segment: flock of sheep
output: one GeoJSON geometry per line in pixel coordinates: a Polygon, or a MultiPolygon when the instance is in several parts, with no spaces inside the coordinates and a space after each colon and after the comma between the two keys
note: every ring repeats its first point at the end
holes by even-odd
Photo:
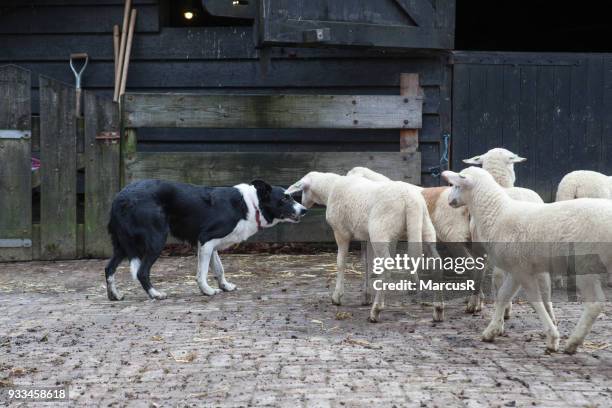
{"type": "MultiPolygon", "coordinates": [[[[326,220],[333,230],[338,247],[336,284],[332,297],[333,304],[341,304],[344,293],[345,264],[351,239],[372,242],[377,257],[389,257],[391,244],[406,238],[409,256],[437,256],[436,242],[481,242],[487,252],[489,263],[494,267],[493,288],[497,294],[493,318],[481,337],[486,341],[492,341],[504,331],[504,320],[510,317],[512,299],[521,287],[544,325],[547,351],[558,351],[560,338],[551,300],[551,272],[556,262],[567,269],[569,255],[594,255],[609,275],[612,271],[612,177],[589,171],[576,171],[565,176],[559,185],[556,203],[546,204],[535,191],[515,186],[514,164],[526,160],[503,148],[497,148],[463,162],[483,167],[469,167],[458,173],[447,171],[442,175],[452,186],[425,188],[390,179],[367,168],[355,167],[344,176],[331,173],[310,172],[288,189],[287,193],[302,192],[302,204],[307,207],[317,204],[326,206],[326,220]]],[[[587,267],[577,266],[575,280],[584,304],[583,314],[564,347],[565,353],[574,354],[604,308],[605,296],[602,286],[602,274],[587,267]]],[[[481,286],[484,271],[480,271],[476,289],[469,299],[466,311],[474,312],[482,309],[484,296],[481,286]]],[[[375,323],[384,307],[385,291],[379,290],[374,297],[369,319],[375,323]]],[[[433,313],[434,321],[444,320],[443,293],[435,294],[433,313]]],[[[453,256],[472,256],[466,246],[461,246],[453,256]]],[[[441,271],[436,271],[433,278],[442,280],[441,271]]]]}

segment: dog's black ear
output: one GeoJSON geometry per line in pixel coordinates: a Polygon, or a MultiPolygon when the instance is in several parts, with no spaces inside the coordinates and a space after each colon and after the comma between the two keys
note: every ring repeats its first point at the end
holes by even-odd
{"type": "Polygon", "coordinates": [[[256,179],[251,182],[252,185],[256,188],[258,196],[262,198],[266,198],[269,197],[272,190],[272,187],[264,181],[262,180],[256,179]]]}

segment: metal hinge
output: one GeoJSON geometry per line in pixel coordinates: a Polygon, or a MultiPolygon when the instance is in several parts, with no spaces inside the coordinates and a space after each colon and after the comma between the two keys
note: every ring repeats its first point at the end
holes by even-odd
{"type": "Polygon", "coordinates": [[[96,135],[95,139],[98,140],[116,140],[120,139],[120,137],[119,132],[115,131],[104,131],[96,135]]]}
{"type": "Polygon", "coordinates": [[[4,129],[0,129],[0,139],[30,139],[31,137],[31,132],[30,130],[26,130],[4,129]]]}
{"type": "Polygon", "coordinates": [[[0,239],[0,248],[28,248],[32,246],[32,241],[29,239],[0,239]]]}

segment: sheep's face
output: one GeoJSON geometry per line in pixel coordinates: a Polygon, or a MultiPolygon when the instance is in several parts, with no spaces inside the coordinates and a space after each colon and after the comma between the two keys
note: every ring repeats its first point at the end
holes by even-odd
{"type": "Polygon", "coordinates": [[[504,179],[504,175],[510,175],[509,185],[505,187],[509,187],[514,184],[515,179],[514,164],[525,161],[526,159],[504,148],[494,148],[482,155],[472,157],[472,158],[463,160],[464,164],[481,165],[483,169],[495,176],[497,180],[504,179]]]}
{"type": "Polygon", "coordinates": [[[454,208],[465,206],[467,197],[470,194],[473,187],[473,182],[470,176],[461,173],[457,173],[450,171],[446,171],[441,174],[451,185],[452,187],[448,197],[449,205],[454,208]]]}

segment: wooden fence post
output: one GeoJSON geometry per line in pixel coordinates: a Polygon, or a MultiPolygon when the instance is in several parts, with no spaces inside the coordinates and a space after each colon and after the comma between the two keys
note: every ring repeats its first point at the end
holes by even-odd
{"type": "Polygon", "coordinates": [[[76,183],[77,165],[77,156],[75,110],[75,93],[73,87],[44,76],[40,76],[40,114],[41,184],[41,220],[40,235],[41,259],[75,259],[77,255],[77,217],[76,213],[77,201],[76,183]]]}
{"type": "MultiPolygon", "coordinates": [[[[422,96],[422,90],[419,85],[419,75],[414,73],[402,73],[400,76],[400,95],[409,97],[422,96]]],[[[418,148],[418,140],[419,134],[418,129],[402,129],[400,132],[400,152],[416,152],[418,148]]]]}
{"type": "Polygon", "coordinates": [[[85,208],[84,231],[84,256],[89,257],[109,257],[112,253],[112,246],[106,228],[111,205],[115,194],[119,191],[120,182],[119,114],[117,105],[110,99],[104,99],[97,97],[94,92],[86,91],[84,108],[85,118],[85,138],[84,142],[85,164],[85,208]]]}
{"type": "Polygon", "coordinates": [[[29,71],[13,65],[0,66],[0,261],[32,260],[31,157],[31,75],[29,71]]]}

